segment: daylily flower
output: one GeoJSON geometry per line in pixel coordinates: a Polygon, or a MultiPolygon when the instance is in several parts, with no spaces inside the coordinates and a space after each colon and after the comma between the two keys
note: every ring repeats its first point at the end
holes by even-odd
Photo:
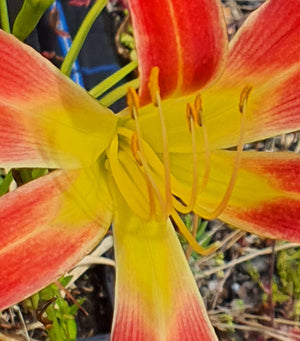
{"type": "Polygon", "coordinates": [[[4,308],[32,294],[56,279],[73,266],[100,241],[113,222],[117,268],[115,310],[112,334],[112,340],[161,340],[215,340],[216,336],[206,314],[205,309],[177,238],[174,223],[196,250],[201,250],[181,221],[179,213],[192,212],[207,219],[218,218],[241,229],[274,238],[300,242],[300,156],[292,153],[242,152],[244,143],[300,129],[300,1],[269,0],[249,17],[228,48],[225,27],[219,2],[211,0],[157,0],[151,1],[129,0],[139,59],[141,86],[139,94],[141,106],[133,89],[128,90],[129,107],[117,115],[103,107],[31,49],[5,33],[0,32],[0,166],[5,167],[33,167],[52,168],[56,170],[1,197],[0,202],[1,247],[0,256],[0,309],[4,308]]]}

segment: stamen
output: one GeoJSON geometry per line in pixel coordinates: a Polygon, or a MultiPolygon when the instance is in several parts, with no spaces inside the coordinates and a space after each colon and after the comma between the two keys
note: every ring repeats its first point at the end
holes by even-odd
{"type": "Polygon", "coordinates": [[[171,215],[176,225],[191,247],[198,253],[203,256],[209,255],[210,254],[214,252],[220,247],[220,243],[218,242],[215,243],[206,248],[203,247],[197,243],[197,242],[186,226],[182,221],[178,214],[175,210],[172,210],[171,215]]]}
{"type": "Polygon", "coordinates": [[[159,67],[153,67],[151,71],[151,75],[150,76],[148,85],[151,98],[153,104],[158,108],[160,119],[162,136],[163,146],[163,152],[165,180],[165,203],[163,212],[166,219],[169,216],[172,204],[171,178],[170,173],[170,164],[169,157],[168,140],[165,119],[161,103],[159,84],[159,67]]]}
{"type": "Polygon", "coordinates": [[[194,101],[194,106],[196,111],[198,115],[197,114],[198,120],[198,125],[201,126],[202,126],[203,112],[202,103],[202,99],[200,94],[197,94],[194,101]]]}
{"type": "Polygon", "coordinates": [[[203,116],[202,101],[199,93],[196,97],[193,105],[189,103],[187,105],[186,115],[189,129],[191,133],[192,143],[193,165],[193,176],[191,196],[189,202],[187,206],[183,205],[174,198],[174,207],[179,211],[184,214],[186,214],[192,211],[196,203],[197,195],[203,191],[206,187],[208,182],[210,170],[210,151],[206,127],[204,123],[203,116]],[[205,154],[205,170],[200,187],[198,185],[198,168],[197,145],[197,138],[196,134],[198,126],[202,127],[203,136],[204,140],[205,154]]]}
{"type": "Polygon", "coordinates": [[[127,97],[127,104],[129,109],[130,115],[132,119],[135,119],[138,114],[139,104],[139,98],[137,94],[135,89],[131,87],[128,88],[127,97]]]}
{"type": "Polygon", "coordinates": [[[248,85],[244,87],[240,95],[239,109],[241,114],[245,114],[245,109],[248,99],[249,95],[253,88],[253,86],[249,85],[248,85]]]}
{"type": "Polygon", "coordinates": [[[132,135],[131,142],[131,147],[132,153],[139,166],[144,168],[144,175],[147,187],[149,199],[150,208],[149,219],[153,218],[155,211],[155,200],[153,190],[156,192],[157,197],[160,202],[162,207],[162,212],[164,207],[163,200],[161,197],[161,194],[152,176],[145,157],[143,148],[141,131],[138,118],[139,116],[139,99],[137,94],[134,88],[128,88],[127,100],[127,104],[130,112],[131,118],[135,120],[136,132],[132,135]]]}
{"type": "Polygon", "coordinates": [[[210,170],[210,166],[211,156],[209,143],[207,131],[205,122],[203,114],[202,101],[201,95],[197,94],[194,101],[194,106],[198,114],[199,120],[198,125],[203,128],[202,129],[204,142],[205,158],[205,170],[201,185],[198,191],[198,193],[202,192],[206,187],[209,179],[210,170]]]}
{"type": "MultiPolygon", "coordinates": [[[[192,236],[195,240],[196,239],[197,231],[199,223],[199,216],[197,214],[193,214],[192,225],[192,236]]],[[[192,248],[190,244],[187,247],[185,254],[186,256],[186,258],[188,261],[192,253],[193,248],[192,248]]]]}
{"type": "MultiPolygon", "coordinates": [[[[142,164],[145,173],[146,183],[147,181],[147,186],[151,187],[151,199],[152,197],[154,198],[153,194],[155,193],[156,196],[160,204],[163,213],[164,206],[165,208],[165,203],[158,187],[153,177],[150,169],[147,162],[146,161],[140,152],[138,152],[138,155],[141,160],[142,164]]],[[[150,212],[151,210],[151,202],[150,204],[150,212]]],[[[154,203],[154,210],[155,208],[155,201],[154,203]]],[[[150,200],[150,196],[149,194],[149,198],[150,200]]]]}
{"type": "Polygon", "coordinates": [[[153,189],[156,185],[153,179],[152,178],[145,169],[144,164],[145,166],[146,162],[141,160],[142,155],[139,148],[137,134],[133,133],[131,138],[131,142],[130,144],[132,153],[138,165],[144,169],[144,172],[143,172],[145,180],[147,186],[149,201],[150,208],[149,215],[149,219],[153,218],[155,214],[155,199],[153,191],[153,189]]]}
{"type": "Polygon", "coordinates": [[[151,70],[151,71],[148,84],[148,88],[150,93],[151,101],[154,104],[152,105],[158,106],[157,97],[157,93],[160,94],[159,81],[159,68],[157,67],[153,67],[151,70]]]}
{"type": "Polygon", "coordinates": [[[131,147],[132,153],[138,164],[138,165],[143,167],[145,179],[147,186],[149,198],[150,208],[150,220],[155,213],[155,203],[153,189],[161,206],[162,211],[165,217],[165,205],[162,196],[156,183],[152,176],[151,171],[146,160],[142,140],[142,134],[139,122],[139,101],[138,96],[134,88],[128,88],[127,101],[128,107],[130,111],[130,115],[135,122],[136,133],[133,134],[131,140],[131,147]]]}
{"type": "Polygon", "coordinates": [[[131,140],[131,147],[132,153],[135,159],[139,166],[142,166],[142,162],[140,158],[139,157],[138,152],[140,149],[138,143],[137,133],[133,133],[131,140]]]}
{"type": "Polygon", "coordinates": [[[237,145],[237,150],[235,158],[232,172],[230,180],[226,190],[222,199],[220,203],[214,211],[210,212],[204,209],[199,211],[200,215],[204,217],[205,219],[210,220],[214,219],[221,215],[228,203],[230,199],[237,179],[237,175],[240,167],[240,163],[243,149],[243,139],[245,130],[246,112],[246,107],[248,99],[250,93],[253,88],[252,86],[245,86],[240,95],[239,109],[242,115],[240,126],[240,133],[237,145]]]}
{"type": "Polygon", "coordinates": [[[140,127],[138,119],[139,115],[139,99],[135,89],[130,87],[128,88],[127,99],[127,104],[130,112],[131,118],[135,121],[136,131],[136,137],[133,138],[135,138],[137,143],[135,144],[138,146],[138,150],[143,154],[142,136],[140,127]]]}

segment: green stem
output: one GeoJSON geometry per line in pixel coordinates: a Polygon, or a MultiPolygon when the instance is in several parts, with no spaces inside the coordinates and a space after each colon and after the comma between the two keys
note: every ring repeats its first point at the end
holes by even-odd
{"type": "Polygon", "coordinates": [[[89,93],[92,97],[97,98],[100,96],[109,89],[116,84],[126,76],[137,67],[138,63],[135,61],[133,61],[128,64],[110,76],[90,90],[89,93]]]}
{"type": "Polygon", "coordinates": [[[71,47],[63,62],[61,67],[61,71],[65,74],[69,76],[70,75],[73,64],[76,59],[85,40],[94,22],[105,6],[108,0],[97,0],[83,21],[75,37],[71,47]]]}
{"type": "Polygon", "coordinates": [[[10,33],[11,32],[10,27],[9,18],[8,13],[7,4],[6,0],[0,0],[0,13],[1,23],[2,29],[8,33],[10,33]]]}
{"type": "Polygon", "coordinates": [[[110,93],[99,100],[99,103],[107,107],[111,105],[121,98],[125,96],[127,93],[129,87],[132,87],[136,89],[139,87],[139,79],[135,79],[133,80],[128,82],[124,84],[110,92],[110,93]]]}
{"type": "Polygon", "coordinates": [[[48,329],[48,335],[52,341],[54,340],[58,340],[61,341],[65,340],[65,335],[64,335],[59,323],[55,309],[52,303],[46,310],[49,320],[53,322],[51,327],[52,328],[48,329]]]}

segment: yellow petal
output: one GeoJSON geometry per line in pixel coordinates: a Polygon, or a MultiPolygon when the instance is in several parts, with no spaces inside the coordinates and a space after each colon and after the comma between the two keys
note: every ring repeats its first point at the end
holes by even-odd
{"type": "Polygon", "coordinates": [[[116,289],[116,309],[114,317],[112,336],[112,341],[175,341],[202,340],[217,340],[207,316],[206,311],[195,282],[189,268],[173,227],[170,221],[164,223],[150,222],[144,222],[132,213],[119,194],[115,193],[118,207],[114,217],[114,231],[117,268],[116,289]]]}

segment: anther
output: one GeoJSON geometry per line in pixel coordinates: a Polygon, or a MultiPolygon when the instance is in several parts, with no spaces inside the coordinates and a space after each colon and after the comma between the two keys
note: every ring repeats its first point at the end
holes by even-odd
{"type": "Polygon", "coordinates": [[[196,109],[195,105],[190,103],[187,103],[186,110],[186,117],[190,133],[192,130],[191,124],[193,123],[195,127],[196,126],[201,126],[202,124],[200,115],[200,111],[196,109]]]}
{"type": "Polygon", "coordinates": [[[138,114],[139,104],[139,98],[137,93],[135,89],[131,87],[128,88],[127,97],[127,103],[130,113],[131,118],[134,119],[135,119],[138,114]]]}
{"type": "Polygon", "coordinates": [[[139,154],[140,156],[140,150],[138,142],[138,138],[136,133],[133,133],[131,140],[131,147],[132,153],[136,161],[139,166],[142,166],[143,164],[141,160],[139,154]]]}
{"type": "Polygon", "coordinates": [[[197,113],[197,117],[198,121],[197,122],[200,127],[201,127],[203,123],[202,120],[203,112],[202,103],[202,99],[200,94],[197,94],[194,101],[194,107],[197,113]]]}
{"type": "Polygon", "coordinates": [[[243,114],[245,111],[245,107],[247,103],[249,95],[253,88],[253,87],[254,86],[248,85],[244,87],[240,95],[239,108],[240,113],[243,114]]]}
{"type": "Polygon", "coordinates": [[[195,98],[195,99],[193,104],[188,103],[186,109],[186,115],[189,129],[191,134],[192,142],[193,169],[193,175],[191,195],[189,200],[185,206],[175,199],[174,198],[173,204],[176,209],[182,213],[186,214],[192,211],[195,205],[197,198],[198,194],[202,192],[206,187],[209,179],[210,169],[210,150],[206,128],[203,116],[202,102],[200,93],[195,98]],[[198,184],[198,162],[197,139],[197,126],[202,128],[203,137],[204,141],[205,153],[205,170],[200,187],[198,184]]]}
{"type": "Polygon", "coordinates": [[[160,93],[159,82],[159,68],[157,67],[153,67],[151,70],[150,76],[149,78],[148,87],[151,99],[151,102],[154,104],[152,105],[158,106],[158,102],[157,95],[158,94],[160,93]]]}

